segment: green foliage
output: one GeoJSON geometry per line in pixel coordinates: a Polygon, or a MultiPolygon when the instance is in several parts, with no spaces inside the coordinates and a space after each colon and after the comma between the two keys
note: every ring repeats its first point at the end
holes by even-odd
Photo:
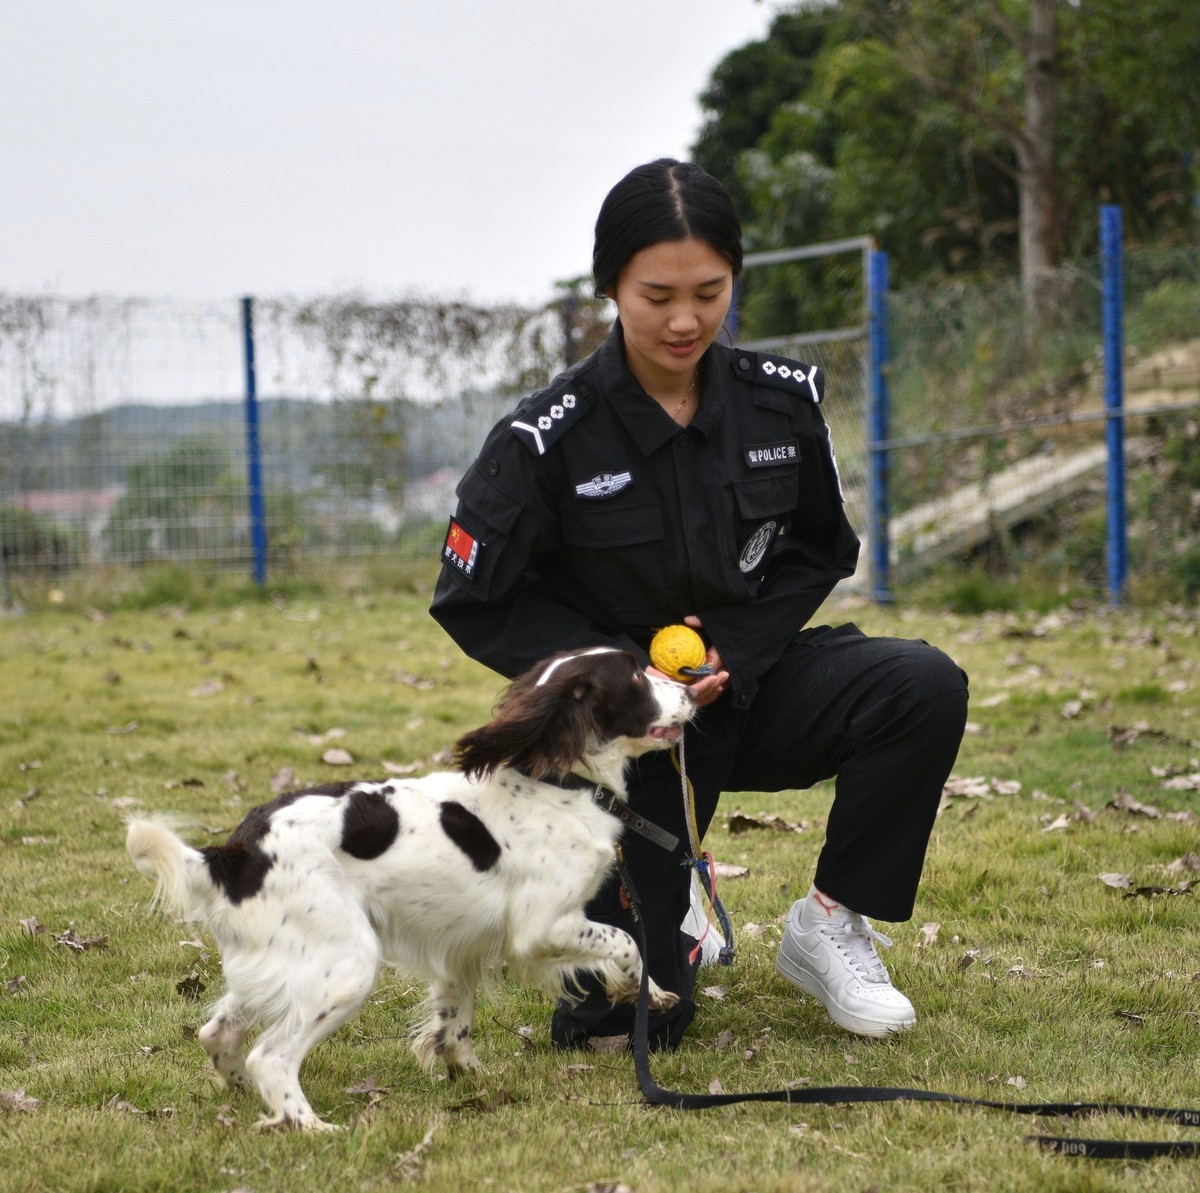
{"type": "Polygon", "coordinates": [[[107,546],[113,558],[135,562],[181,555],[192,558],[203,557],[227,546],[232,502],[228,453],[220,443],[200,436],[179,442],[163,454],[131,465],[127,472],[126,491],[114,509],[105,532],[107,546]]]}
{"type": "Polygon", "coordinates": [[[5,559],[20,560],[22,566],[34,571],[63,572],[69,570],[78,561],[78,547],[76,536],[51,521],[16,507],[0,506],[0,555],[5,559]]]}
{"type": "Polygon", "coordinates": [[[1162,281],[1141,296],[1128,310],[1125,330],[1127,342],[1146,352],[1174,342],[1182,342],[1195,337],[1200,327],[1200,278],[1173,277],[1162,281]]]}
{"type": "Polygon", "coordinates": [[[1170,565],[1171,576],[1183,589],[1187,597],[1193,600],[1200,598],[1200,542],[1196,542],[1184,550],[1170,565]]]}
{"type": "MultiPolygon", "coordinates": [[[[1021,54],[1029,18],[1029,0],[1000,6],[973,0],[955,6],[929,0],[900,5],[878,0],[842,0],[825,4],[800,4],[778,13],[766,38],[733,51],[716,68],[701,100],[707,118],[694,147],[694,158],[729,184],[740,204],[750,248],[775,248],[871,233],[891,255],[895,285],[971,272],[1015,271],[1017,259],[1017,151],[1023,126],[1024,64],[1021,54]]],[[[1194,233],[1196,114],[1200,109],[1200,33],[1178,0],[1099,0],[1075,6],[1058,5],[1058,134],[1053,238],[1060,250],[1076,256],[1096,252],[1098,203],[1121,203],[1128,235],[1139,239],[1190,236],[1194,233]]],[[[838,279],[794,272],[769,281],[749,278],[744,333],[749,337],[844,324],[830,319],[828,291],[837,289],[838,279]]]]}

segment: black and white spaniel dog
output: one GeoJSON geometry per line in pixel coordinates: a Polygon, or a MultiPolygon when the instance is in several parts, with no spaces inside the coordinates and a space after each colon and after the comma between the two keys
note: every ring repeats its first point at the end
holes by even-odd
{"type": "MultiPolygon", "coordinates": [[[[512,977],[568,988],[575,969],[600,974],[613,1000],[635,1001],[641,980],[639,950],[626,932],[589,921],[582,911],[612,868],[621,822],[593,800],[599,787],[624,796],[623,775],[628,760],[678,741],[693,708],[685,686],[647,675],[632,655],[612,648],[595,648],[551,657],[511,684],[490,723],[462,737],[455,746],[456,771],[411,779],[324,785],[284,795],[251,811],[223,845],[191,848],[162,823],[138,818],[128,824],[127,847],[139,871],[158,880],[155,898],[176,915],[202,923],[219,943],[227,989],[198,1037],[227,1087],[256,1088],[270,1113],[260,1125],[331,1130],[312,1109],[298,1081],[301,1063],[314,1045],[352,1017],[372,989],[380,962],[428,981],[428,1019],[414,1031],[412,1049],[427,1068],[440,1056],[452,1075],[481,1067],[470,1042],[476,988],[488,972],[504,964],[512,977]],[[247,1056],[242,1043],[255,1027],[263,1028],[247,1056]]],[[[650,982],[652,1008],[667,1009],[678,997],[650,982]]]]}

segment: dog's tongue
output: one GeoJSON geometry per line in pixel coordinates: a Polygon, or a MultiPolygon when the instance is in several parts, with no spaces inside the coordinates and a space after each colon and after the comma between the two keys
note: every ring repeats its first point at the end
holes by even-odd
{"type": "Polygon", "coordinates": [[[651,728],[649,736],[652,738],[670,741],[676,740],[682,736],[682,727],[675,725],[657,726],[651,728]]]}

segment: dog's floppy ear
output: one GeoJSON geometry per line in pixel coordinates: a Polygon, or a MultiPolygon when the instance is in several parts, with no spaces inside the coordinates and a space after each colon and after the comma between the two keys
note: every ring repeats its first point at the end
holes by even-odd
{"type": "Polygon", "coordinates": [[[567,775],[584,754],[593,724],[593,688],[584,677],[565,671],[544,685],[531,684],[526,676],[511,685],[490,723],[461,737],[454,747],[455,762],[468,777],[488,777],[502,766],[514,766],[535,778],[567,775]]]}

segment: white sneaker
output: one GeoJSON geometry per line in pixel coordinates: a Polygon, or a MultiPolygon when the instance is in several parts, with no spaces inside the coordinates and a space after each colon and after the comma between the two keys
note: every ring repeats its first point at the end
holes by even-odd
{"type": "Polygon", "coordinates": [[[792,905],[776,960],[777,972],[789,982],[821,1000],[833,1021],[850,1032],[865,1036],[880,1037],[912,1028],[917,1018],[910,1000],[892,986],[889,975],[875,948],[876,941],[889,948],[892,942],[873,929],[865,917],[833,903],[829,914],[816,902],[811,908],[805,898],[792,905]]]}

